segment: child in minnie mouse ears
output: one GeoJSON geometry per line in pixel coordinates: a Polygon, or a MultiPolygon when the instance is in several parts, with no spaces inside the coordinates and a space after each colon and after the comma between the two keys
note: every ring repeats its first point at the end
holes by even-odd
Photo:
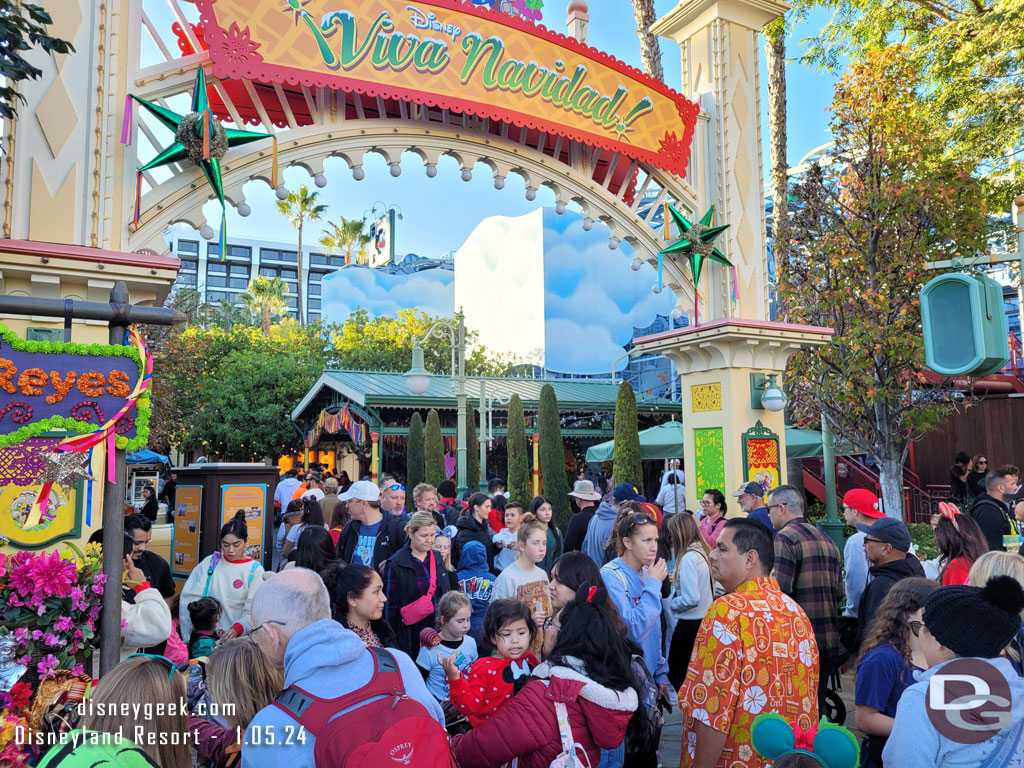
{"type": "Polygon", "coordinates": [[[467,716],[471,725],[475,727],[494,715],[500,707],[522,689],[529,679],[531,671],[539,662],[529,649],[538,630],[533,621],[530,609],[524,602],[512,599],[498,599],[489,604],[484,620],[484,636],[497,649],[495,657],[477,659],[465,677],[455,663],[454,656],[446,656],[441,662],[448,677],[450,699],[454,707],[467,716]]]}
{"type": "Polygon", "coordinates": [[[857,740],[848,729],[831,724],[823,717],[817,726],[812,726],[805,732],[797,724],[789,725],[781,715],[765,712],[754,719],[751,731],[751,743],[755,750],[772,764],[773,768],[858,768],[860,761],[860,752],[857,740]]]}

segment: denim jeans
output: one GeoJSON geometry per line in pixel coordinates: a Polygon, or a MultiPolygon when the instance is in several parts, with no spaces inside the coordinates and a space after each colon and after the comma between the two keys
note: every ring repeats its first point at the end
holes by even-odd
{"type": "Polygon", "coordinates": [[[599,762],[597,768],[622,768],[624,762],[625,754],[624,742],[613,750],[601,750],[601,757],[599,762]]]}

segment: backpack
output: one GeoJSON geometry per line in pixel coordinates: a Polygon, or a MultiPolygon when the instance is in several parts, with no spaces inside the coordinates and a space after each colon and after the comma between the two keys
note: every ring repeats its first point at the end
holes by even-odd
{"type": "Polygon", "coordinates": [[[626,754],[646,754],[655,749],[659,743],[664,719],[664,715],[658,705],[659,689],[642,656],[633,653],[631,665],[633,673],[639,686],[639,706],[627,725],[625,740],[626,754]]]}
{"type": "Polygon", "coordinates": [[[365,686],[338,698],[322,699],[292,685],[276,696],[274,704],[292,717],[315,738],[314,756],[316,768],[361,768],[365,766],[453,766],[446,730],[427,712],[423,705],[407,696],[395,656],[383,648],[367,648],[374,660],[374,674],[365,686]]]}

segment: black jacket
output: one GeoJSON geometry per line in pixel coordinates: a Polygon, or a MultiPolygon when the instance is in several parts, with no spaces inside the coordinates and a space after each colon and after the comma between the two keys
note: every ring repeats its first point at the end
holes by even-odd
{"type": "Polygon", "coordinates": [[[872,578],[863,592],[858,608],[858,622],[856,644],[858,648],[863,640],[868,626],[879,606],[892,587],[901,579],[916,577],[925,578],[925,572],[920,562],[915,556],[908,554],[905,559],[893,561],[885,564],[872,566],[869,571],[872,578]]]}
{"type": "Polygon", "coordinates": [[[452,546],[452,562],[459,568],[459,560],[463,546],[470,541],[478,541],[485,547],[489,569],[493,571],[494,558],[496,554],[496,548],[493,542],[493,533],[488,520],[480,522],[471,514],[467,514],[459,519],[456,524],[458,531],[452,546]]]}
{"type": "MultiPolygon", "coordinates": [[[[452,589],[444,564],[437,552],[431,551],[430,556],[434,559],[436,587],[432,598],[435,608],[434,612],[415,624],[406,626],[401,616],[401,608],[414,602],[427,593],[419,588],[417,574],[410,547],[406,544],[381,566],[387,603],[384,612],[384,619],[395,632],[399,648],[415,660],[419,650],[419,633],[425,628],[434,628],[436,621],[436,606],[441,596],[452,589]]],[[[429,559],[425,564],[429,573],[429,559]]]]}
{"type": "MultiPolygon", "coordinates": [[[[374,547],[374,567],[379,568],[381,564],[404,546],[407,538],[404,528],[405,524],[400,517],[384,512],[374,547]]],[[[362,523],[351,519],[344,527],[338,539],[337,548],[338,555],[346,564],[350,563],[357,544],[362,523]]]]}
{"type": "Polygon", "coordinates": [[[977,522],[988,543],[991,550],[1004,551],[1003,536],[1011,533],[1006,504],[985,493],[975,499],[969,511],[968,515],[977,522]]]}
{"type": "Polygon", "coordinates": [[[597,505],[595,505],[576,512],[572,517],[567,527],[563,545],[563,552],[580,551],[590,522],[597,510],[597,505]]]}

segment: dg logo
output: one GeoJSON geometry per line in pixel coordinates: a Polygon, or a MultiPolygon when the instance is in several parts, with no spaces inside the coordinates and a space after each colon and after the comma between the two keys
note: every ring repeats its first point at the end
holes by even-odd
{"type": "Polygon", "coordinates": [[[977,744],[992,738],[996,733],[1012,724],[1010,687],[1000,671],[984,660],[973,658],[962,658],[950,661],[930,678],[926,698],[926,707],[931,723],[942,736],[961,744],[977,744]]]}

